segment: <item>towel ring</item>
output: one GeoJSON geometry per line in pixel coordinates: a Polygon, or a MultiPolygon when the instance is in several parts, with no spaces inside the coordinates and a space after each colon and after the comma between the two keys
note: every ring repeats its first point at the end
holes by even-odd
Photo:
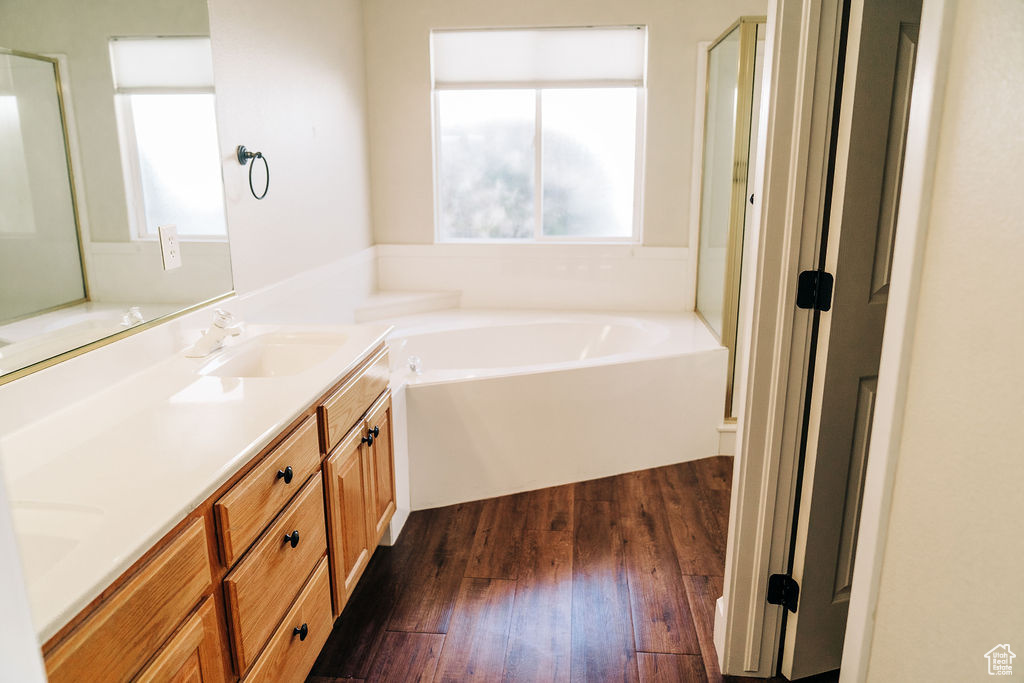
{"type": "Polygon", "coordinates": [[[260,151],[254,152],[247,150],[244,145],[239,145],[236,150],[238,162],[243,166],[253,159],[258,159],[262,160],[265,166],[266,176],[266,183],[262,193],[257,195],[253,185],[253,169],[255,162],[249,164],[249,184],[250,190],[255,199],[262,200],[266,195],[269,189],[270,176],[269,169],[269,165],[265,156],[260,151]]]}

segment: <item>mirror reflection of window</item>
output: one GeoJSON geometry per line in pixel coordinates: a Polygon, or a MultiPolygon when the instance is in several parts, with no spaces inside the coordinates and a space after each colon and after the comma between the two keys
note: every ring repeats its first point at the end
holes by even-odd
{"type": "Polygon", "coordinates": [[[32,195],[29,180],[29,170],[19,110],[19,103],[14,84],[12,57],[4,55],[0,59],[0,184],[5,190],[6,197],[0,207],[0,234],[31,234],[35,232],[35,217],[32,208],[32,195]]]}
{"type": "Polygon", "coordinates": [[[215,117],[210,40],[205,37],[161,37],[157,38],[114,38],[110,43],[121,150],[133,234],[142,239],[156,239],[159,225],[174,224],[182,238],[226,240],[226,223],[215,117]]]}

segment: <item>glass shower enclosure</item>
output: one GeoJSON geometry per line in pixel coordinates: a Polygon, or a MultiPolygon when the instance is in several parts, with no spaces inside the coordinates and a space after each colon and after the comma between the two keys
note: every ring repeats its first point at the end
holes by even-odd
{"type": "Polygon", "coordinates": [[[748,220],[753,170],[750,160],[757,136],[757,112],[759,108],[765,21],[764,17],[742,17],[709,46],[707,52],[706,92],[700,198],[700,217],[698,241],[696,310],[711,331],[728,350],[728,369],[724,415],[728,421],[736,414],[733,408],[740,287],[742,273],[745,224],[748,220]]]}

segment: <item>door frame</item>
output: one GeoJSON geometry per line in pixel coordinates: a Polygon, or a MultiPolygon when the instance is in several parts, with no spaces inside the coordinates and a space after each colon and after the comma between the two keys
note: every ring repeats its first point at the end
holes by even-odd
{"type": "MultiPolygon", "coordinates": [[[[739,392],[743,399],[737,427],[738,458],[734,470],[723,596],[715,608],[715,645],[724,674],[767,677],[776,674],[784,608],[765,603],[768,575],[787,572],[811,343],[812,313],[794,307],[797,272],[817,267],[834,93],[833,89],[842,0],[771,0],[769,7],[764,78],[768,97],[762,99],[760,139],[756,159],[761,180],[757,182],[756,271],[747,279],[753,289],[746,325],[740,330],[750,349],[739,392]]],[[[923,0],[922,13],[886,321],[842,668],[842,681],[864,681],[870,656],[873,622],[899,444],[932,189],[932,183],[956,0],[923,0]]],[[[859,19],[864,0],[851,0],[851,27],[859,19]]]]}

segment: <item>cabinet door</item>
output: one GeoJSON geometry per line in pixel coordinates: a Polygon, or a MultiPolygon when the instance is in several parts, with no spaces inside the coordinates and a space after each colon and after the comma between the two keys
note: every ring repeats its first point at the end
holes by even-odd
{"type": "Polygon", "coordinates": [[[136,680],[142,683],[158,682],[189,683],[222,683],[226,681],[225,670],[226,665],[220,632],[217,621],[213,598],[207,598],[200,607],[172,637],[136,680]]]}
{"type": "Polygon", "coordinates": [[[325,462],[324,468],[327,496],[327,517],[334,614],[339,615],[370,558],[367,514],[368,502],[371,498],[369,489],[370,473],[368,450],[361,445],[365,430],[361,421],[342,440],[325,462]]]}
{"type": "Polygon", "coordinates": [[[371,409],[366,418],[366,429],[375,435],[371,447],[369,448],[373,473],[372,486],[372,501],[370,517],[372,524],[371,542],[374,548],[382,536],[396,509],[394,475],[391,401],[389,393],[381,397],[371,409]]]}

